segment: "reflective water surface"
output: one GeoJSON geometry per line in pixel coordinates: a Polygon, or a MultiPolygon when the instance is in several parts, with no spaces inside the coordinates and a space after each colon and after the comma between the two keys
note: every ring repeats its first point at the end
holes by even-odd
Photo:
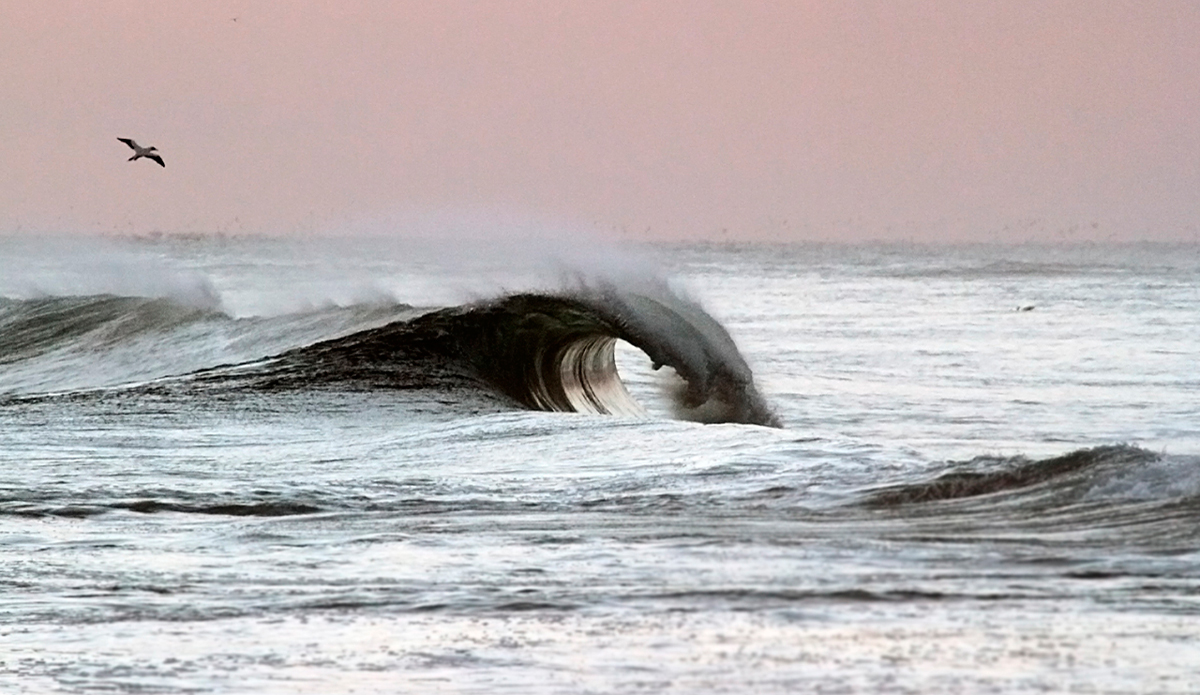
{"type": "Polygon", "coordinates": [[[317,384],[277,389],[206,386],[210,370],[252,370],[273,354],[420,315],[428,309],[558,281],[537,267],[465,268],[362,242],[331,248],[264,239],[131,243],[80,259],[26,242],[5,239],[0,272],[0,689],[6,692],[914,692],[1194,692],[1198,688],[1200,589],[1200,372],[1200,248],[1183,247],[658,247],[636,251],[636,273],[657,263],[676,289],[704,305],[735,340],[784,428],[675,420],[675,377],[626,343],[618,349],[618,368],[648,417],[529,412],[488,393],[317,384]]]}

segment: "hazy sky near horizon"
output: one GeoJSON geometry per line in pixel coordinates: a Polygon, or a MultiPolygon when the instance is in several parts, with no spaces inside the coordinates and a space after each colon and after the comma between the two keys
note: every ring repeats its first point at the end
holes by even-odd
{"type": "Polygon", "coordinates": [[[1197,240],[1200,227],[1200,3],[1188,1],[761,1],[656,0],[643,2],[489,1],[138,1],[0,1],[0,230],[142,233],[412,231],[429,219],[518,220],[644,239],[681,238],[808,240],[1197,240]],[[167,165],[125,161],[132,154],[117,136],[159,147],[167,165]]]}

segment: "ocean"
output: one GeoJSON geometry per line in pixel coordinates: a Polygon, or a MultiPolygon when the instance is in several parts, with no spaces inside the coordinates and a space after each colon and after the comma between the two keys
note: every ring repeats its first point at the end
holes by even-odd
{"type": "Polygon", "coordinates": [[[1200,245],[595,245],[552,249],[536,240],[433,244],[378,238],[165,237],[115,240],[0,237],[0,691],[7,693],[1028,693],[1193,693],[1200,688],[1200,245]]]}

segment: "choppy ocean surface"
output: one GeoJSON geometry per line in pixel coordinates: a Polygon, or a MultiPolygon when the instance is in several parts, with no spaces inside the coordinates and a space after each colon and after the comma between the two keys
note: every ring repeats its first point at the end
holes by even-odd
{"type": "Polygon", "coordinates": [[[455,253],[378,240],[176,239],[112,242],[0,238],[0,691],[7,693],[744,692],[1198,692],[1200,675],[1200,246],[665,246],[585,252],[549,264],[518,245],[455,253]]]}

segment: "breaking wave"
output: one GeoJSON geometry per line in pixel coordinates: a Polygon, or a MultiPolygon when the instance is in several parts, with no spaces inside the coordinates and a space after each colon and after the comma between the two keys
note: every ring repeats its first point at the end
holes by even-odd
{"type": "Polygon", "coordinates": [[[696,304],[672,294],[629,293],[607,286],[555,294],[521,293],[475,304],[435,311],[404,321],[289,351],[255,374],[239,373],[236,378],[251,378],[264,388],[340,382],[367,388],[429,389],[469,388],[472,380],[531,410],[627,415],[643,413],[622,382],[615,363],[615,345],[621,339],[644,351],[656,368],[669,365],[686,385],[674,393],[680,416],[709,421],[782,426],[754,384],[752,373],[724,328],[696,304]]]}

